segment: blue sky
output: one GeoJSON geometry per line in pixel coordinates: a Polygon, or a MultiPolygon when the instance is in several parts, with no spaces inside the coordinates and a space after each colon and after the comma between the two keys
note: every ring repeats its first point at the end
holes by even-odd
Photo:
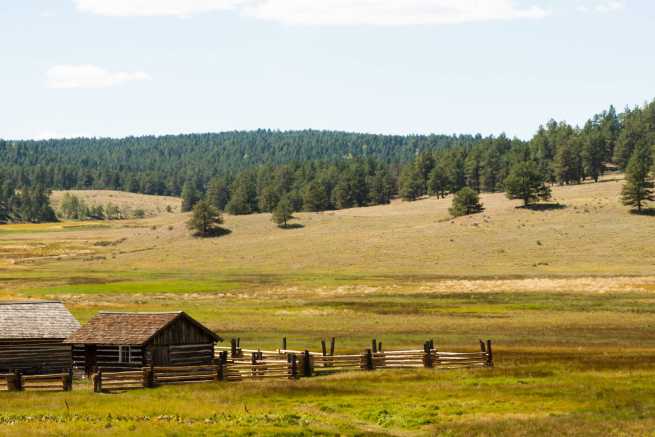
{"type": "Polygon", "coordinates": [[[328,129],[380,133],[501,133],[526,138],[551,117],[576,124],[613,103],[619,109],[655,98],[655,57],[651,43],[655,40],[655,2],[644,0],[519,0],[7,0],[0,3],[0,139],[84,136],[116,136],[253,129],[328,129]]]}

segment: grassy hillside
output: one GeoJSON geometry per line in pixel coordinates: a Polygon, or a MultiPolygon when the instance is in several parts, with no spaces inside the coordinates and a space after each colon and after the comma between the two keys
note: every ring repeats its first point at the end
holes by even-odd
{"type": "Polygon", "coordinates": [[[648,435],[655,426],[655,249],[649,236],[655,235],[655,218],[632,215],[617,200],[622,181],[609,179],[597,184],[554,188],[554,197],[560,206],[541,210],[516,209],[518,203],[497,194],[483,195],[485,214],[452,220],[446,214],[451,200],[426,199],[418,202],[317,214],[297,214],[302,228],[286,230],[275,228],[268,214],[225,218],[230,235],[206,240],[191,238],[184,225],[189,215],[174,213],[146,219],[115,222],[0,226],[0,298],[62,298],[82,322],[99,310],[185,310],[225,337],[240,336],[245,347],[275,348],[286,335],[291,347],[318,349],[320,337],[337,336],[337,352],[362,351],[374,336],[388,348],[415,347],[432,337],[441,349],[472,350],[480,338],[492,338],[496,346],[496,369],[467,372],[383,371],[285,383],[216,385],[150,390],[112,396],[98,396],[81,389],[69,394],[1,394],[0,434],[90,433],[122,434],[133,431],[143,435],[220,433],[388,435],[648,435]]]}

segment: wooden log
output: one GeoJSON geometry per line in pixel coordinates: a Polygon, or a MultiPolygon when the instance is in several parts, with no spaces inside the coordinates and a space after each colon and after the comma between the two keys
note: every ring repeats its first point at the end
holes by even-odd
{"type": "Polygon", "coordinates": [[[365,369],[370,371],[375,369],[375,364],[373,358],[373,353],[371,349],[367,349],[365,352],[365,369]]]}
{"type": "Polygon", "coordinates": [[[335,337],[331,337],[330,346],[330,356],[334,356],[335,350],[335,341],[336,341],[335,337]]]}
{"type": "Polygon", "coordinates": [[[487,342],[486,346],[487,352],[487,366],[491,368],[494,367],[493,357],[492,346],[492,340],[488,339],[487,342]]]}
{"type": "Polygon", "coordinates": [[[282,350],[286,350],[287,348],[287,337],[283,337],[282,342],[282,350]]]}
{"type": "Polygon", "coordinates": [[[103,392],[102,391],[102,371],[98,371],[98,372],[94,374],[92,378],[93,380],[94,388],[94,392],[99,393],[103,392]]]}
{"type": "Polygon", "coordinates": [[[311,377],[313,374],[312,357],[307,349],[304,353],[303,356],[303,376],[306,377],[311,377]]]}
{"type": "Polygon", "coordinates": [[[377,343],[376,339],[373,339],[372,342],[372,353],[376,353],[378,352],[377,347],[377,343]]]}

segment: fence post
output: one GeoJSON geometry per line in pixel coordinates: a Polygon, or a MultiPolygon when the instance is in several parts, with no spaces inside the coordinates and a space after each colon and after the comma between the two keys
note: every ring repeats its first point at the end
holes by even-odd
{"type": "Polygon", "coordinates": [[[374,339],[372,341],[372,353],[377,353],[377,341],[378,340],[374,339]]]}
{"type": "Polygon", "coordinates": [[[237,345],[236,340],[237,339],[233,338],[231,340],[231,357],[234,358],[236,357],[237,353],[237,345]]]}
{"type": "Polygon", "coordinates": [[[257,363],[258,354],[257,352],[253,352],[251,355],[251,363],[252,367],[251,370],[252,372],[251,373],[253,377],[258,375],[258,371],[256,367],[255,366],[257,363]]]}
{"type": "Polygon", "coordinates": [[[7,390],[10,391],[19,391],[20,389],[20,382],[18,379],[18,372],[14,372],[13,374],[9,375],[7,375],[7,390]]]}
{"type": "Polygon", "coordinates": [[[98,372],[93,375],[94,392],[99,393],[103,392],[102,391],[102,371],[99,370],[98,372]]]}
{"type": "Polygon", "coordinates": [[[366,351],[365,360],[366,370],[374,370],[375,368],[373,356],[373,353],[371,349],[367,349],[366,351]]]}
{"type": "Polygon", "coordinates": [[[424,343],[424,367],[429,368],[433,368],[433,360],[432,351],[430,343],[430,341],[428,341],[424,343]]]}
{"type": "Polygon", "coordinates": [[[14,372],[15,376],[15,386],[17,391],[23,391],[24,387],[23,386],[23,376],[21,372],[20,371],[16,371],[14,372]]]}
{"type": "Polygon", "coordinates": [[[295,379],[294,380],[298,378],[298,371],[297,358],[296,354],[292,354],[288,356],[288,360],[290,364],[291,374],[291,379],[295,379]]]}
{"type": "Polygon", "coordinates": [[[285,351],[287,350],[287,337],[283,337],[282,342],[282,350],[285,351]]]}
{"type": "Polygon", "coordinates": [[[305,350],[303,354],[303,376],[305,377],[309,377],[313,376],[313,368],[312,359],[310,354],[308,350],[305,350]]]}
{"type": "Polygon", "coordinates": [[[70,368],[67,373],[67,374],[62,377],[63,390],[66,391],[72,391],[73,385],[73,372],[72,368],[70,368]]]}
{"type": "Polygon", "coordinates": [[[330,356],[334,356],[335,350],[335,337],[333,337],[331,338],[330,351],[330,356]]]}
{"type": "Polygon", "coordinates": [[[485,343],[484,341],[480,339],[479,341],[480,345],[480,348],[481,352],[486,352],[486,348],[485,343]]]}
{"type": "Polygon", "coordinates": [[[322,340],[321,338],[322,355],[324,356],[328,355],[327,354],[326,339],[325,341],[324,337],[322,340]]]}
{"type": "Polygon", "coordinates": [[[154,369],[151,367],[145,367],[142,369],[143,373],[143,387],[146,388],[150,388],[154,386],[154,369]]]}
{"type": "Polygon", "coordinates": [[[489,338],[486,345],[487,351],[487,361],[486,365],[489,367],[494,367],[493,358],[492,346],[492,342],[489,338]]]}

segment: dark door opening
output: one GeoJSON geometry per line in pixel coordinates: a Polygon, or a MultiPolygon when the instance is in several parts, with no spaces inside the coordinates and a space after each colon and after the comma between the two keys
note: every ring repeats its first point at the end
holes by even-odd
{"type": "Polygon", "coordinates": [[[95,372],[97,363],[97,345],[85,345],[85,372],[88,376],[95,372]]]}

